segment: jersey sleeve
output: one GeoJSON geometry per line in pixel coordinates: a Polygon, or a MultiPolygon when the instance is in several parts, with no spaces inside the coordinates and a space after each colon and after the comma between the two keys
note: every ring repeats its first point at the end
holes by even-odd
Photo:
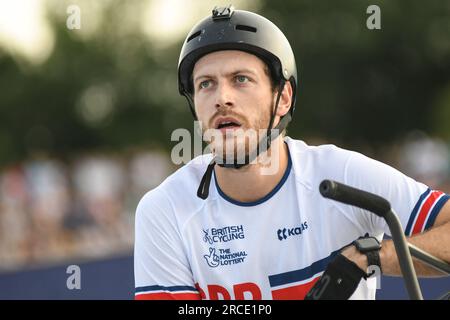
{"type": "MultiPolygon", "coordinates": [[[[421,233],[432,227],[440,210],[449,199],[449,195],[441,191],[432,189],[422,183],[416,181],[392,167],[363,155],[359,153],[353,152],[349,158],[345,170],[345,176],[346,184],[381,196],[389,201],[393,209],[398,216],[406,236],[410,236],[416,234],[421,233]]],[[[370,213],[367,217],[367,228],[374,233],[378,233],[383,232],[391,236],[390,231],[384,219],[370,213]]],[[[363,211],[362,209],[354,209],[356,210],[363,211]]]]}
{"type": "Polygon", "coordinates": [[[136,210],[135,227],[134,265],[135,285],[135,300],[154,299],[180,299],[184,300],[193,299],[200,299],[200,295],[194,283],[193,277],[185,250],[182,244],[182,239],[168,199],[163,193],[157,190],[152,190],[142,198],[136,210]]]}

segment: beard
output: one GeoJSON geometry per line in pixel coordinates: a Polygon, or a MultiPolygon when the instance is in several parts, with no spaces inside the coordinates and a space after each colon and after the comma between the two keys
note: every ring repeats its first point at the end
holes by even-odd
{"type": "Polygon", "coordinates": [[[267,146],[260,146],[259,143],[264,136],[267,135],[267,130],[274,105],[273,101],[270,108],[264,108],[265,112],[261,112],[257,118],[252,121],[248,121],[246,117],[240,115],[230,110],[229,111],[221,109],[211,117],[209,128],[203,131],[204,140],[210,142],[208,146],[212,152],[218,164],[244,164],[248,158],[256,152],[258,148],[267,148],[267,146]],[[241,126],[237,129],[227,130],[224,133],[217,129],[214,129],[212,125],[219,116],[227,117],[227,116],[235,118],[240,122],[241,126]]]}

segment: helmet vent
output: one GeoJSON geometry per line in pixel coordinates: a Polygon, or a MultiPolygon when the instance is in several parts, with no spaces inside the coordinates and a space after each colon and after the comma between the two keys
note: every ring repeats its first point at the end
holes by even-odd
{"type": "Polygon", "coordinates": [[[257,28],[245,25],[236,25],[235,29],[238,30],[246,31],[251,32],[257,33],[255,32],[257,32],[257,28]]]}
{"type": "Polygon", "coordinates": [[[187,40],[187,42],[189,42],[200,35],[201,33],[201,31],[198,31],[196,32],[190,36],[187,40]]]}

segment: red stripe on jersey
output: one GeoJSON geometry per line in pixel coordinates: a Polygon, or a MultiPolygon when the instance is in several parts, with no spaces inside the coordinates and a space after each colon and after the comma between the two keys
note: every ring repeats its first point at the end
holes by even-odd
{"type": "Polygon", "coordinates": [[[160,292],[156,293],[148,293],[138,294],[135,296],[135,300],[201,300],[200,294],[198,293],[173,293],[163,292],[160,292]]]}
{"type": "Polygon", "coordinates": [[[422,230],[427,217],[429,215],[431,207],[433,206],[436,201],[443,193],[444,192],[439,191],[433,191],[428,197],[425,201],[418,215],[418,217],[411,233],[411,235],[413,235],[421,232],[422,230]]]}
{"type": "Polygon", "coordinates": [[[272,296],[274,300],[303,300],[306,295],[309,291],[320,278],[320,276],[315,278],[309,282],[303,284],[285,288],[281,289],[273,290],[272,292],[272,296]]]}

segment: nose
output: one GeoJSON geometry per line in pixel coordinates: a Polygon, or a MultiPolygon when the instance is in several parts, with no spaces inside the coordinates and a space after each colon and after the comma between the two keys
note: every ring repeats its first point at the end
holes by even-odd
{"type": "Polygon", "coordinates": [[[226,107],[230,107],[234,106],[233,98],[232,95],[232,91],[228,84],[223,81],[222,82],[218,84],[216,92],[215,105],[216,108],[218,109],[226,107]]]}

